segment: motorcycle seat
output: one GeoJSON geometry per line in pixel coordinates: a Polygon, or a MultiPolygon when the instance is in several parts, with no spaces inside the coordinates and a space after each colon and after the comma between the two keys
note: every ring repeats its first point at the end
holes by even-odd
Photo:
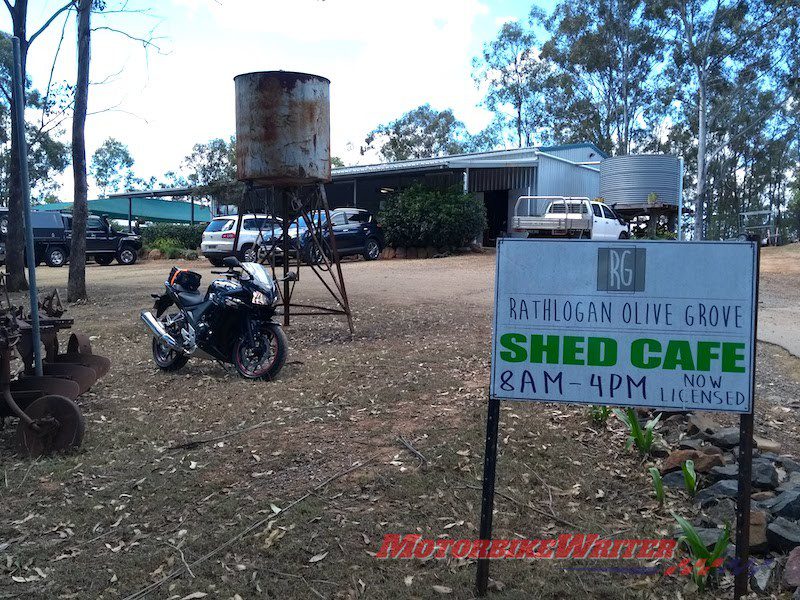
{"type": "Polygon", "coordinates": [[[178,291],[178,296],[181,302],[185,306],[192,306],[200,304],[205,300],[205,295],[199,292],[182,291],[178,291]]]}

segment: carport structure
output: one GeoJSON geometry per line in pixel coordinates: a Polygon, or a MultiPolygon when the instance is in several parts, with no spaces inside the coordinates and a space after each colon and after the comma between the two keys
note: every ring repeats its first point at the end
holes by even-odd
{"type": "MultiPolygon", "coordinates": [[[[128,191],[111,195],[107,198],[88,200],[88,206],[90,214],[105,215],[112,219],[127,220],[131,229],[134,219],[154,222],[187,223],[191,224],[208,222],[212,219],[210,207],[197,204],[195,198],[199,193],[198,188],[171,188],[158,190],[128,191]],[[175,200],[167,200],[164,198],[185,198],[189,201],[175,200]]],[[[67,211],[72,209],[74,204],[64,202],[44,205],[36,209],[47,211],[67,211]]]]}

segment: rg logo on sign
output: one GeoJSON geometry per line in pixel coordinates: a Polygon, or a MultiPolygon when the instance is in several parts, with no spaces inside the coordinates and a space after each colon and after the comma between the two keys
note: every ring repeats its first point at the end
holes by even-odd
{"type": "Polygon", "coordinates": [[[639,292],[644,291],[645,281],[646,249],[642,248],[625,247],[621,248],[598,248],[597,291],[639,292]]]}

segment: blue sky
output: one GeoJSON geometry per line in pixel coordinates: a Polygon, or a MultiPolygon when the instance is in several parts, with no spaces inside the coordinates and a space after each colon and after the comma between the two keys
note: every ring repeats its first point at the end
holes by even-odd
{"type": "MultiPolygon", "coordinates": [[[[129,0],[130,8],[149,9],[150,14],[112,15],[96,18],[93,26],[118,28],[141,36],[154,29],[161,51],[144,51],[141,45],[107,29],[94,32],[91,79],[98,84],[90,90],[90,117],[87,123],[87,141],[90,153],[107,137],[117,137],[131,148],[137,174],[146,177],[176,168],[194,143],[231,135],[234,129],[233,76],[242,72],[279,69],[303,71],[324,75],[331,80],[332,151],[350,162],[364,161],[357,150],[370,129],[428,101],[436,108],[450,107],[475,132],[491,120],[487,112],[476,106],[482,97],[471,78],[471,60],[507,19],[526,20],[532,2],[516,0],[322,0],[166,0],[159,2],[129,0]]],[[[30,48],[29,73],[37,87],[45,88],[64,20],[59,20],[30,48]]],[[[69,18],[63,48],[55,69],[55,80],[73,81],[75,71],[73,18],[69,18]]],[[[52,0],[30,0],[29,30],[33,31],[63,2],[52,0]]],[[[71,172],[65,173],[63,195],[71,198],[71,172]]],[[[10,30],[10,21],[4,13],[0,26],[10,30]]],[[[550,8],[551,0],[539,4],[550,8]]]]}

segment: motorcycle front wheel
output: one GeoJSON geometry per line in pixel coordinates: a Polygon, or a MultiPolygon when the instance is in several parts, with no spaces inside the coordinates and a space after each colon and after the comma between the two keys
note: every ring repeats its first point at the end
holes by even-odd
{"type": "Polygon", "coordinates": [[[233,346],[232,361],[238,373],[244,378],[262,380],[272,380],[277,376],[285,363],[288,351],[288,341],[281,327],[274,323],[268,323],[259,336],[252,340],[250,335],[243,333],[233,346]]]}

